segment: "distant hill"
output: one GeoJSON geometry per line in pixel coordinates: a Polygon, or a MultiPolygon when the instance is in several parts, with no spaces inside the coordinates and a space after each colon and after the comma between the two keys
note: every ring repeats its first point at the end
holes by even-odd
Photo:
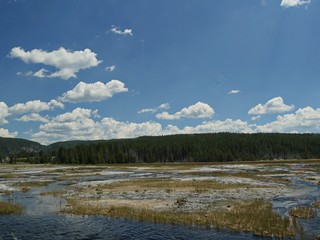
{"type": "Polygon", "coordinates": [[[44,146],[39,143],[32,141],[23,139],[15,138],[6,138],[0,137],[0,156],[6,156],[12,154],[17,154],[23,151],[24,152],[37,152],[45,149],[45,146],[44,146]]]}

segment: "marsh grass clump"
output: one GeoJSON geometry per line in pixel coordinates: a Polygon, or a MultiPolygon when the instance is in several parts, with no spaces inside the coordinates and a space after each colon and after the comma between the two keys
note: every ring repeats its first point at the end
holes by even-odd
{"type": "Polygon", "coordinates": [[[175,206],[176,204],[178,208],[183,207],[187,202],[186,198],[182,197],[179,197],[175,202],[175,206]]]}
{"type": "Polygon", "coordinates": [[[1,176],[3,178],[10,179],[15,178],[18,176],[12,173],[8,173],[1,176]]]}
{"type": "Polygon", "coordinates": [[[16,203],[0,201],[0,214],[21,214],[23,211],[24,210],[22,205],[16,203]]]}
{"type": "Polygon", "coordinates": [[[31,188],[27,186],[23,186],[21,189],[21,192],[25,192],[23,193],[29,192],[31,188]]]}
{"type": "Polygon", "coordinates": [[[68,200],[67,208],[62,209],[62,212],[80,215],[106,215],[107,208],[103,206],[99,205],[94,205],[86,203],[79,203],[75,200],[68,200]]]}
{"type": "Polygon", "coordinates": [[[320,208],[320,201],[317,201],[313,203],[313,206],[317,208],[320,208]]]}
{"type": "Polygon", "coordinates": [[[14,186],[19,187],[20,187],[22,192],[26,192],[30,190],[33,187],[44,187],[48,185],[54,181],[31,181],[29,182],[18,182],[14,184],[14,186]]]}
{"type": "MultiPolygon", "coordinates": [[[[75,214],[96,215],[104,215],[119,218],[125,218],[135,220],[166,224],[182,224],[196,226],[216,227],[229,229],[237,231],[241,231],[250,232],[254,234],[262,236],[281,237],[293,237],[295,232],[294,226],[291,225],[289,219],[278,214],[272,211],[272,205],[271,203],[259,200],[247,202],[236,202],[228,203],[226,207],[219,210],[215,210],[195,212],[185,212],[178,209],[176,210],[169,210],[159,211],[143,208],[138,208],[123,206],[94,205],[89,203],[84,202],[80,203],[75,200],[70,200],[68,208],[62,211],[75,214]]],[[[181,204],[185,204],[185,199],[178,202],[181,204]]]]}
{"type": "Polygon", "coordinates": [[[315,216],[316,215],[316,211],[312,208],[308,206],[300,206],[290,209],[289,214],[294,217],[299,218],[311,218],[315,216]]]}

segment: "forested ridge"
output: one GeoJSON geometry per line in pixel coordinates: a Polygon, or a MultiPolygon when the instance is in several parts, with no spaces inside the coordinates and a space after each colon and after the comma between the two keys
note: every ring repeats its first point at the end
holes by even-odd
{"type": "Polygon", "coordinates": [[[180,162],[218,162],[241,161],[269,160],[276,159],[311,159],[320,158],[320,134],[289,134],[267,133],[249,134],[227,133],[213,133],[209,134],[193,134],[147,137],[141,137],[133,139],[104,140],[96,141],[77,141],[56,143],[48,146],[41,150],[14,154],[25,161],[32,163],[82,164],[126,163],[180,162]]]}

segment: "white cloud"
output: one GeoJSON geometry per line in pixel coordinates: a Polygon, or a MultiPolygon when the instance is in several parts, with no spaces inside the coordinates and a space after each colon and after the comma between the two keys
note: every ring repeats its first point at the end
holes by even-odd
{"type": "Polygon", "coordinates": [[[0,103],[0,125],[2,125],[8,123],[8,121],[6,119],[7,116],[9,116],[8,107],[6,104],[7,103],[1,102],[0,103]]]}
{"type": "Polygon", "coordinates": [[[111,29],[111,33],[112,32],[115,34],[121,35],[125,35],[126,37],[126,35],[133,36],[133,31],[134,30],[130,29],[127,28],[122,31],[118,28],[120,27],[113,26],[111,29]]]}
{"type": "Polygon", "coordinates": [[[13,138],[17,136],[18,134],[18,132],[16,132],[10,133],[8,129],[0,128],[0,137],[9,138],[13,138]]]}
{"type": "Polygon", "coordinates": [[[112,118],[105,118],[100,122],[101,130],[103,131],[104,137],[108,139],[121,138],[131,138],[146,135],[152,136],[155,135],[159,135],[161,132],[162,128],[160,124],[155,122],[149,122],[151,121],[141,123],[125,122],[121,122],[116,120],[112,118]]]}
{"type": "Polygon", "coordinates": [[[285,8],[294,7],[302,5],[307,5],[311,3],[311,0],[282,0],[281,2],[281,6],[285,8]]]}
{"type": "Polygon", "coordinates": [[[40,78],[46,78],[47,76],[48,70],[47,70],[43,68],[38,71],[34,73],[32,73],[32,76],[40,78]]]}
{"type": "Polygon", "coordinates": [[[48,119],[44,117],[43,117],[37,113],[30,113],[32,114],[25,115],[19,118],[18,118],[14,120],[25,122],[41,122],[45,123],[48,122],[48,119]]]}
{"type": "Polygon", "coordinates": [[[248,114],[264,114],[279,113],[286,112],[290,111],[294,109],[294,105],[288,105],[284,104],[283,99],[280,97],[275,97],[267,102],[265,105],[259,104],[249,110],[248,114]]]}
{"type": "Polygon", "coordinates": [[[170,108],[170,104],[168,103],[164,103],[162,104],[157,108],[162,110],[166,109],[169,109],[170,108]]]}
{"type": "Polygon", "coordinates": [[[25,103],[19,103],[12,106],[8,108],[9,112],[9,114],[18,114],[18,115],[22,114],[31,113],[35,113],[48,110],[52,110],[55,108],[64,108],[64,105],[56,100],[52,100],[49,102],[43,102],[39,100],[32,100],[34,101],[29,101],[25,103]]]}
{"type": "Polygon", "coordinates": [[[91,140],[104,139],[137,137],[143,135],[159,135],[161,131],[161,126],[159,123],[151,122],[136,123],[128,122],[122,122],[115,120],[112,118],[104,118],[100,121],[96,121],[93,119],[97,114],[97,110],[94,111],[89,109],[77,108],[70,112],[64,113],[53,118],[47,123],[40,125],[39,132],[32,134],[32,139],[46,144],[56,141],[72,140],[91,140]]]}
{"type": "Polygon", "coordinates": [[[146,109],[142,109],[137,112],[138,114],[145,113],[155,113],[157,110],[157,108],[144,108],[146,109]]]}
{"type": "Polygon", "coordinates": [[[46,144],[50,142],[75,139],[76,140],[90,140],[99,139],[103,137],[103,136],[99,130],[98,125],[92,118],[98,112],[89,109],[76,108],[72,112],[68,112],[57,116],[53,118],[48,122],[39,126],[39,132],[32,134],[32,139],[46,144]]]}
{"type": "Polygon", "coordinates": [[[107,70],[105,71],[112,72],[116,69],[116,66],[114,65],[110,65],[112,66],[107,66],[105,69],[107,70]]]}
{"type": "Polygon", "coordinates": [[[208,118],[213,116],[214,115],[214,111],[213,108],[208,105],[208,104],[200,102],[197,102],[197,103],[188,107],[184,108],[180,111],[177,112],[173,114],[169,114],[168,112],[163,112],[156,115],[157,118],[160,119],[171,120],[185,118],[208,118]]]}
{"type": "Polygon", "coordinates": [[[251,117],[252,122],[253,121],[256,121],[260,119],[262,117],[259,115],[257,116],[255,116],[251,117]]]}
{"type": "Polygon", "coordinates": [[[261,126],[258,126],[257,129],[258,132],[320,132],[320,109],[314,109],[308,106],[308,107],[298,109],[295,113],[283,115],[284,116],[278,116],[276,121],[271,122],[261,126]]]}
{"type": "Polygon", "coordinates": [[[97,60],[96,56],[97,54],[88,49],[81,51],[70,51],[63,48],[49,52],[45,51],[41,49],[34,49],[30,51],[26,51],[20,47],[14,47],[10,52],[9,56],[13,58],[18,58],[26,63],[30,63],[43,64],[49,66],[54,67],[58,69],[58,71],[49,74],[48,70],[42,68],[40,70],[33,74],[33,76],[44,78],[45,77],[53,78],[54,77],[58,77],[63,79],[76,78],[76,74],[79,70],[91,68],[96,66],[102,62],[102,61],[97,60]]]}
{"type": "Polygon", "coordinates": [[[238,120],[227,119],[223,121],[214,121],[204,122],[196,127],[192,127],[188,126],[184,128],[183,128],[182,132],[185,133],[204,133],[223,132],[227,132],[248,133],[253,133],[253,131],[254,125],[249,125],[248,123],[238,119],[238,120]]]}
{"type": "Polygon", "coordinates": [[[101,82],[91,83],[87,83],[81,82],[76,85],[74,89],[70,90],[62,95],[63,96],[59,98],[60,101],[67,102],[75,103],[84,102],[95,102],[102,101],[113,96],[115,94],[123,92],[127,92],[128,90],[122,82],[118,80],[111,80],[111,81],[105,84],[101,82]]]}
{"type": "Polygon", "coordinates": [[[150,108],[142,109],[138,111],[138,114],[145,113],[150,113],[148,112],[154,113],[160,110],[162,110],[169,109],[170,107],[169,103],[164,103],[160,105],[155,108],[150,108]]]}
{"type": "Polygon", "coordinates": [[[77,108],[72,111],[73,112],[69,112],[56,116],[55,119],[54,117],[52,122],[66,123],[71,122],[80,122],[85,119],[87,119],[94,115],[97,111],[98,110],[92,111],[94,110],[79,108],[77,108]]]}
{"type": "MultiPolygon", "coordinates": [[[[101,120],[97,120],[98,112],[95,110],[77,108],[70,112],[65,113],[52,118],[47,122],[40,125],[38,132],[32,133],[32,139],[45,144],[57,141],[74,140],[90,140],[105,139],[128,138],[143,136],[154,136],[174,134],[212,133],[219,132],[253,133],[260,132],[286,132],[290,133],[297,132],[320,132],[320,108],[316,109],[310,107],[306,107],[302,109],[298,109],[295,113],[278,116],[275,121],[262,125],[250,124],[246,121],[229,119],[223,120],[205,121],[198,125],[194,126],[187,126],[180,128],[174,125],[162,126],[160,123],[149,121],[139,123],[119,121],[113,118],[106,117],[101,120]]],[[[3,134],[10,135],[7,130],[2,130],[3,134]]],[[[11,136],[17,135],[17,133],[11,133],[11,136]]]]}
{"type": "Polygon", "coordinates": [[[240,90],[232,90],[227,93],[229,94],[236,94],[240,93],[240,90]]]}

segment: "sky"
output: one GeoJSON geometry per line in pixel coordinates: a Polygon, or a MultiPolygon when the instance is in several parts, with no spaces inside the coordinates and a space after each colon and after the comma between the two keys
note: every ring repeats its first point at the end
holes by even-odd
{"type": "Polygon", "coordinates": [[[320,0],[314,0],[109,0],[0,0],[0,137],[24,138],[46,144],[60,141],[128,138],[176,134],[226,132],[249,133],[270,132],[293,133],[320,133],[320,0]]]}

